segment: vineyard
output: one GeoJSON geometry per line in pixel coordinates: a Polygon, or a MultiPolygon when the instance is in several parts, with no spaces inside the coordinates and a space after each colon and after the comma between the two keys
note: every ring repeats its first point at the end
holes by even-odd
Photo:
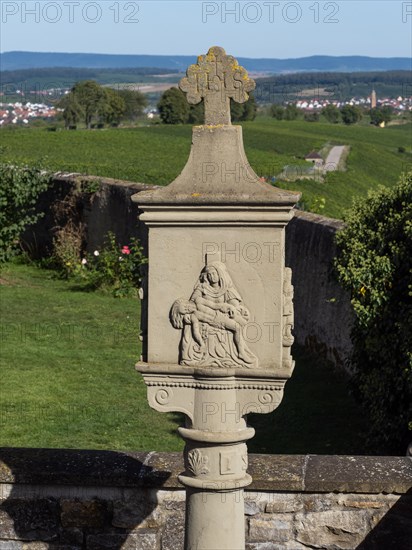
{"type": "MultiPolygon", "coordinates": [[[[303,192],[305,206],[309,207],[321,198],[324,205],[323,214],[333,217],[341,217],[345,208],[350,206],[354,197],[366,194],[368,190],[380,184],[390,186],[395,184],[401,172],[411,168],[412,163],[411,142],[412,124],[394,125],[383,129],[365,125],[345,126],[341,124],[313,123],[302,121],[278,121],[265,117],[259,117],[255,121],[243,123],[245,149],[250,163],[259,176],[272,180],[276,178],[276,185],[303,192]],[[340,144],[349,146],[350,152],[346,162],[346,171],[329,172],[322,180],[310,179],[286,182],[278,179],[285,166],[294,167],[298,173],[300,168],[309,166],[304,158],[310,151],[323,149],[340,144]]],[[[188,158],[191,140],[191,126],[152,125],[138,128],[116,128],[100,130],[52,131],[42,128],[5,128],[1,129],[2,141],[2,160],[9,162],[37,163],[45,168],[57,171],[77,172],[147,183],[166,185],[178,175],[188,158]]]]}

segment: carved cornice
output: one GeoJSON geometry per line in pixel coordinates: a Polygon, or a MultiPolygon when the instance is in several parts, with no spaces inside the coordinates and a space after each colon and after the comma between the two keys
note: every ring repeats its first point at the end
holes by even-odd
{"type": "Polygon", "coordinates": [[[187,381],[206,382],[214,383],[221,379],[236,381],[243,384],[254,384],[260,386],[261,384],[272,385],[282,385],[291,377],[294,366],[294,362],[288,367],[259,368],[255,369],[212,367],[195,367],[183,366],[176,363],[154,363],[140,362],[135,365],[136,370],[144,375],[148,381],[149,377],[156,378],[161,376],[165,379],[169,378],[169,381],[186,383],[187,381]]]}
{"type": "MultiPolygon", "coordinates": [[[[223,198],[219,205],[196,206],[195,208],[176,204],[171,204],[161,207],[155,207],[145,206],[145,212],[140,215],[140,220],[146,223],[149,227],[162,225],[169,226],[195,226],[199,225],[206,226],[263,226],[284,227],[290,221],[294,214],[289,205],[283,207],[278,205],[274,206],[270,205],[263,207],[260,205],[254,206],[253,204],[249,205],[248,210],[225,203],[223,198]],[[241,218],[238,216],[241,211],[241,218]]],[[[136,203],[141,197],[140,193],[136,195],[136,203]]]]}
{"type": "Polygon", "coordinates": [[[210,384],[198,382],[192,382],[188,381],[184,382],[174,382],[161,380],[157,381],[151,380],[145,380],[146,386],[169,387],[174,387],[189,388],[207,390],[231,390],[235,389],[246,390],[255,390],[278,391],[283,391],[284,387],[284,384],[273,385],[263,384],[244,384],[240,382],[228,384],[210,384]]]}

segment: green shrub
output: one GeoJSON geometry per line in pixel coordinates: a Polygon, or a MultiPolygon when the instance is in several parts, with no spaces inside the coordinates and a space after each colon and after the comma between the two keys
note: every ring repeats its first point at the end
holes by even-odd
{"type": "Polygon", "coordinates": [[[84,226],[81,227],[70,219],[64,226],[57,229],[53,239],[53,253],[49,263],[51,267],[57,270],[65,278],[70,278],[81,274],[81,265],[84,234],[84,226]]]}
{"type": "Polygon", "coordinates": [[[6,261],[19,250],[20,237],[25,229],[30,225],[34,223],[45,214],[35,210],[40,193],[46,190],[50,184],[51,180],[50,176],[42,172],[40,168],[5,164],[0,162],[0,262],[6,261]]]}
{"type": "Polygon", "coordinates": [[[369,412],[371,420],[369,442],[374,452],[404,454],[412,434],[412,339],[412,172],[402,177],[397,186],[391,190],[382,188],[372,193],[353,207],[346,219],[348,225],[337,235],[337,242],[341,250],[337,263],[339,278],[344,287],[350,290],[356,319],[352,334],[353,351],[350,363],[353,370],[353,386],[355,393],[369,412]]]}

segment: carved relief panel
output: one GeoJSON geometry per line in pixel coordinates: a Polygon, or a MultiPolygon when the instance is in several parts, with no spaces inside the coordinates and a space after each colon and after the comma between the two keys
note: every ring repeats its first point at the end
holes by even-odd
{"type": "Polygon", "coordinates": [[[248,347],[243,334],[243,328],[250,319],[250,314],[234,284],[225,264],[220,261],[213,261],[203,267],[189,300],[181,297],[173,303],[170,314],[171,322],[174,328],[182,330],[179,361],[181,365],[194,366],[238,367],[253,368],[258,367],[258,360],[248,347]]]}

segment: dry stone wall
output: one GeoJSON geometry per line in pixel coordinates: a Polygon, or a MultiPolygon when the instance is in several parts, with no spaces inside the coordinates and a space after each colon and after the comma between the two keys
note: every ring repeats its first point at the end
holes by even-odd
{"type": "Polygon", "coordinates": [[[339,367],[345,367],[345,360],[349,356],[351,348],[350,334],[354,319],[349,292],[343,290],[337,282],[333,263],[337,253],[335,235],[344,225],[342,221],[327,218],[311,213],[296,211],[295,216],[286,228],[286,265],[292,268],[295,291],[294,301],[295,313],[294,334],[297,342],[313,352],[330,360],[339,367]]]}
{"type": "MultiPolygon", "coordinates": [[[[148,453],[2,448],[0,452],[0,550],[118,550],[183,550],[185,502],[185,492],[176,480],[183,467],[181,455],[177,453],[148,453]]],[[[293,550],[313,548],[329,550],[409,550],[412,537],[412,459],[408,457],[379,457],[250,455],[250,472],[254,481],[245,494],[245,525],[247,550],[293,550]]]]}

